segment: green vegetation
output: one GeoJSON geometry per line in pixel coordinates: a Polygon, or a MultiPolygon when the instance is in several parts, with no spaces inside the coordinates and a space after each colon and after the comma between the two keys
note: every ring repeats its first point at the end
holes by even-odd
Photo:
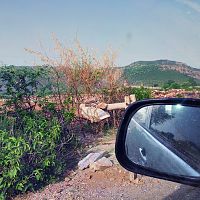
{"type": "Polygon", "coordinates": [[[151,98],[151,90],[147,88],[141,87],[137,88],[133,87],[129,87],[125,89],[128,95],[133,94],[135,94],[136,99],[139,100],[147,99],[151,98]]]}
{"type": "Polygon", "coordinates": [[[164,91],[165,90],[174,89],[182,89],[189,90],[193,90],[196,85],[197,87],[197,85],[196,81],[192,78],[190,78],[187,80],[188,81],[181,84],[178,83],[172,80],[168,80],[163,86],[164,91]]]}
{"type": "MultiPolygon", "coordinates": [[[[79,139],[80,131],[85,137],[85,133],[97,134],[105,130],[108,134],[114,131],[119,123],[124,112],[120,110],[112,114],[106,126],[103,122],[98,124],[92,123],[88,123],[80,118],[79,111],[81,103],[90,98],[104,102],[111,103],[124,101],[124,95],[136,94],[136,100],[151,98],[151,90],[144,87],[121,87],[121,70],[114,67],[112,59],[108,59],[109,55],[102,62],[93,57],[82,49],[79,49],[80,55],[67,50],[60,46],[60,51],[67,53],[60,60],[64,62],[57,66],[57,62],[53,62],[56,66],[52,64],[51,60],[41,67],[18,67],[10,66],[0,67],[0,99],[5,99],[0,109],[0,199],[5,199],[30,190],[34,191],[60,178],[67,166],[66,160],[69,155],[76,147],[75,139],[79,139]]],[[[147,63],[142,62],[138,62],[136,66],[129,66],[124,68],[123,77],[131,83],[162,86],[166,89],[177,88],[190,88],[198,85],[198,81],[183,74],[170,70],[164,71],[160,70],[159,66],[151,62],[147,63]]],[[[48,58],[42,60],[48,61],[48,58]]]]}
{"type": "Polygon", "coordinates": [[[167,81],[163,86],[163,87],[164,90],[177,89],[193,90],[197,85],[196,81],[192,78],[190,78],[187,80],[188,81],[181,84],[174,82],[176,81],[171,80],[167,81]]]}
{"type": "Polygon", "coordinates": [[[2,91],[1,96],[7,99],[6,100],[0,111],[1,115],[0,120],[0,145],[1,149],[0,154],[0,199],[8,198],[19,193],[37,189],[57,178],[61,175],[66,166],[64,159],[72,141],[71,136],[68,130],[68,126],[74,116],[73,108],[67,108],[70,101],[70,97],[64,101],[65,107],[61,106],[57,109],[57,104],[49,100],[44,96],[46,88],[53,94],[53,90],[49,84],[48,75],[52,69],[48,68],[39,68],[41,67],[32,68],[24,67],[19,69],[15,67],[0,67],[0,73],[1,87],[2,91]]]}
{"type": "MultiPolygon", "coordinates": [[[[55,73],[54,68],[46,67],[18,67],[10,66],[8,67],[0,67],[0,80],[1,98],[4,98],[5,102],[0,108],[0,145],[1,149],[0,154],[0,199],[5,199],[30,190],[36,190],[53,181],[59,178],[67,167],[66,160],[69,150],[73,145],[73,134],[70,133],[69,126],[75,116],[74,97],[69,95],[63,99],[62,95],[66,91],[62,90],[63,86],[61,76],[53,76],[55,73]]],[[[151,90],[143,88],[117,88],[114,84],[106,90],[109,96],[107,100],[114,101],[119,101],[127,94],[135,94],[138,100],[151,97],[151,90]]],[[[105,85],[97,91],[105,96],[105,85]]],[[[121,119],[121,111],[115,119],[121,119]]],[[[115,128],[111,125],[111,129],[115,128]]]]}
{"type": "MultiPolygon", "coordinates": [[[[107,90],[109,96],[108,100],[111,101],[119,94],[114,94],[118,87],[118,76],[113,68],[110,68],[106,59],[107,68],[96,66],[89,59],[86,64],[85,53],[82,61],[76,59],[72,62],[61,67],[18,67],[10,66],[0,67],[0,104],[4,101],[0,108],[0,145],[1,149],[0,156],[0,199],[6,199],[28,191],[34,191],[41,188],[47,184],[59,179],[68,166],[68,158],[76,153],[77,143],[80,132],[85,136],[84,130],[88,134],[84,128],[85,121],[78,116],[79,108],[85,97],[90,98],[93,94],[105,97],[103,89],[107,90]]],[[[93,123],[91,126],[92,134],[101,132],[104,127],[93,123]]],[[[114,117],[121,120],[121,113],[114,115],[114,117]]],[[[114,124],[111,117],[111,121],[109,128],[114,124]]],[[[73,158],[73,163],[76,159],[77,158],[73,158]]]]}
{"type": "Polygon", "coordinates": [[[161,69],[160,65],[152,61],[153,62],[138,62],[132,65],[125,67],[124,66],[123,78],[128,81],[129,84],[143,85],[148,86],[163,86],[168,80],[172,80],[178,84],[182,84],[186,82],[190,79],[191,79],[198,84],[200,83],[200,80],[195,79],[190,77],[190,76],[184,74],[173,70],[165,70],[161,69]]]}

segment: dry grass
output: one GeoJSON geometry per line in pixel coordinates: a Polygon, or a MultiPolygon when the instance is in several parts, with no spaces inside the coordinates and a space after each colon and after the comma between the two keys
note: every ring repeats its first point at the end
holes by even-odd
{"type": "MultiPolygon", "coordinates": [[[[112,96],[113,92],[119,85],[119,80],[121,76],[121,71],[116,69],[115,58],[116,60],[116,54],[111,51],[106,51],[102,56],[98,57],[94,52],[82,47],[80,42],[76,41],[74,47],[75,48],[71,48],[65,47],[53,34],[54,50],[57,59],[49,57],[45,52],[34,51],[30,49],[25,49],[30,53],[36,55],[43,63],[45,65],[51,66],[54,71],[54,78],[55,82],[64,82],[67,89],[66,96],[73,96],[74,100],[73,104],[80,104],[84,95],[89,97],[93,96],[105,89],[109,92],[109,97],[112,96]]],[[[107,101],[111,101],[111,97],[107,101]]]]}

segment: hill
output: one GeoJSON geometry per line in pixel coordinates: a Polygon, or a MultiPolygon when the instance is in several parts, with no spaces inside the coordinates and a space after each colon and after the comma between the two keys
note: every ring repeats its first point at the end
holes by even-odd
{"type": "Polygon", "coordinates": [[[141,61],[135,62],[127,66],[120,68],[123,69],[123,79],[127,81],[130,84],[135,84],[139,85],[142,84],[150,86],[157,85],[162,86],[162,85],[170,80],[172,80],[176,82],[181,84],[187,82],[187,81],[192,79],[194,81],[199,85],[200,85],[200,69],[193,68],[183,63],[174,61],[166,60],[157,60],[153,61],[141,61]]]}

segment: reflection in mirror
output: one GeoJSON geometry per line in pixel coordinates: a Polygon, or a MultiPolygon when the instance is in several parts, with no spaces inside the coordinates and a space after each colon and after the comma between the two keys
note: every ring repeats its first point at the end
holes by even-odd
{"type": "Polygon", "coordinates": [[[126,141],[126,153],[128,158],[134,163],[138,165],[153,169],[160,172],[175,175],[180,175],[196,177],[200,177],[200,108],[194,107],[183,106],[179,105],[155,105],[143,107],[136,112],[132,117],[127,128],[126,141]]]}

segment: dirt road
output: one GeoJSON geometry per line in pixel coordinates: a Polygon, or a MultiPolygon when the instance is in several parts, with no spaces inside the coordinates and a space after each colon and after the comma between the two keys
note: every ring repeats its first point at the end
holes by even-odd
{"type": "Polygon", "coordinates": [[[17,199],[30,200],[54,200],[70,200],[75,199],[84,200],[109,200],[113,199],[120,200],[130,200],[134,199],[139,200],[147,199],[158,200],[163,199],[167,200],[170,199],[179,200],[177,199],[186,200],[193,200],[200,199],[200,189],[192,187],[166,181],[145,177],[137,184],[131,183],[129,180],[129,174],[122,169],[122,168],[118,166],[114,166],[103,171],[93,172],[88,169],[77,173],[70,181],[67,177],[65,181],[55,184],[47,186],[44,190],[36,193],[30,193],[22,197],[18,197],[17,199]]]}
{"type": "MultiPolygon", "coordinates": [[[[162,199],[167,200],[193,200],[200,199],[200,189],[175,183],[151,178],[147,177],[142,177],[141,181],[137,184],[130,181],[130,174],[125,170],[116,162],[116,163],[113,167],[105,169],[104,171],[97,171],[95,172],[89,169],[86,169],[82,171],[77,170],[71,172],[70,176],[66,177],[64,181],[54,184],[48,186],[41,191],[34,193],[29,193],[26,195],[20,196],[14,199],[17,200],[21,199],[24,200],[70,200],[74,199],[85,200],[133,200],[158,200],[162,199]]],[[[105,141],[91,149],[95,151],[98,149],[107,151],[114,155],[114,139],[108,140],[106,137],[105,141]]]]}

